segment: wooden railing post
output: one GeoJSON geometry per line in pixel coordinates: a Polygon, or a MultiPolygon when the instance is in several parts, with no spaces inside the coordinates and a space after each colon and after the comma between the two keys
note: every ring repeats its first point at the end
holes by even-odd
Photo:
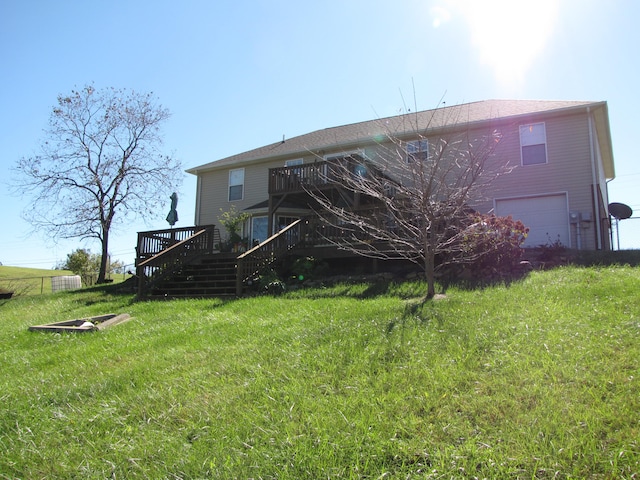
{"type": "Polygon", "coordinates": [[[212,253],[214,248],[214,238],[215,226],[208,231],[207,238],[207,243],[206,247],[207,253],[212,253]]]}
{"type": "Polygon", "coordinates": [[[243,291],[244,269],[244,258],[240,256],[237,260],[236,269],[236,296],[241,298],[243,291]]]}
{"type": "Polygon", "coordinates": [[[146,291],[146,281],[144,273],[144,268],[142,267],[137,267],[136,270],[136,274],[138,283],[137,288],[137,294],[139,298],[141,298],[145,295],[146,291]]]}

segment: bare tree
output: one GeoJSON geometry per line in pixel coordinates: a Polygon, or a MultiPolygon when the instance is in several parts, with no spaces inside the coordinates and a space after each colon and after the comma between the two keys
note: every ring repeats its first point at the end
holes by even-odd
{"type": "Polygon", "coordinates": [[[458,121],[450,121],[443,129],[441,121],[436,133],[430,130],[431,121],[419,128],[417,117],[411,132],[388,132],[386,142],[380,144],[374,159],[353,155],[330,165],[325,182],[339,180],[343,190],[351,199],[352,208],[344,208],[344,202],[337,202],[321,190],[309,188],[308,192],[320,206],[317,212],[323,222],[348,233],[349,242],[335,242],[339,247],[367,257],[383,259],[405,259],[422,266],[427,282],[427,299],[435,295],[435,275],[437,267],[447,264],[473,260],[469,249],[467,240],[472,236],[486,234],[486,229],[471,220],[472,208],[483,200],[488,185],[496,176],[509,172],[509,165],[494,161],[495,151],[502,137],[498,129],[462,131],[458,121]]]}
{"type": "Polygon", "coordinates": [[[60,95],[51,114],[45,141],[41,144],[39,153],[31,157],[24,157],[17,162],[16,169],[18,176],[14,183],[14,189],[33,198],[23,216],[35,229],[43,231],[55,238],[97,239],[101,244],[101,261],[98,278],[99,283],[104,281],[107,266],[109,237],[112,227],[139,216],[149,216],[182,180],[182,169],[179,161],[160,152],[159,148],[162,143],[160,127],[170,116],[169,111],[158,104],[152,94],[139,94],[133,91],[113,89],[98,90],[89,85],[68,95],[60,95]]]}

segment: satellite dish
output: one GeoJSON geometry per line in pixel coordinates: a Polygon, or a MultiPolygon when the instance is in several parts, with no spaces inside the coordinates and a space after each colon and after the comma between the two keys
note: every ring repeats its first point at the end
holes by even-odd
{"type": "Polygon", "coordinates": [[[622,220],[627,219],[631,217],[633,213],[632,209],[628,205],[621,203],[617,203],[615,202],[608,204],[609,214],[618,220],[622,220]]]}

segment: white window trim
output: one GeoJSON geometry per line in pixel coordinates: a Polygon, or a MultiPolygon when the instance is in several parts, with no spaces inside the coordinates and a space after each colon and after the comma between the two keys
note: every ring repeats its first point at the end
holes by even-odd
{"type": "MultiPolygon", "coordinates": [[[[268,215],[264,214],[266,215],[258,215],[252,216],[250,220],[251,224],[250,226],[251,230],[252,244],[255,240],[255,221],[258,219],[264,219],[267,223],[268,226],[268,215]]],[[[254,247],[250,244],[249,248],[250,248],[254,247]]],[[[269,235],[267,230],[267,239],[269,235]]]]}
{"type": "Polygon", "coordinates": [[[531,123],[519,125],[519,143],[521,162],[521,166],[526,167],[531,167],[539,165],[545,165],[549,163],[548,154],[546,128],[546,122],[535,122],[531,123]],[[534,126],[535,125],[542,125],[544,132],[545,161],[546,162],[541,163],[537,163],[525,164],[524,161],[523,151],[523,147],[530,146],[540,145],[540,143],[534,143],[523,146],[522,135],[523,128],[534,126]]]}
{"type": "Polygon", "coordinates": [[[295,159],[285,160],[285,167],[289,167],[303,165],[304,163],[304,159],[302,158],[299,158],[295,159]]]}
{"type": "Polygon", "coordinates": [[[244,198],[245,188],[244,190],[245,180],[245,168],[238,168],[229,170],[228,187],[228,202],[237,201],[242,201],[244,198]],[[238,199],[230,199],[231,189],[234,186],[242,186],[242,196],[238,199]],[[232,184],[231,179],[233,172],[237,172],[242,171],[242,184],[232,184]]]}
{"type": "Polygon", "coordinates": [[[416,160],[411,156],[417,153],[426,153],[425,158],[422,159],[423,161],[429,159],[429,141],[426,137],[414,140],[406,141],[405,144],[405,159],[407,163],[411,163],[416,160]],[[418,146],[417,150],[410,152],[410,146],[418,146]]]}
{"type": "Polygon", "coordinates": [[[363,159],[366,158],[364,149],[356,149],[356,150],[333,153],[323,155],[323,160],[330,160],[335,158],[339,158],[346,157],[353,155],[358,155],[362,157],[363,159]]]}

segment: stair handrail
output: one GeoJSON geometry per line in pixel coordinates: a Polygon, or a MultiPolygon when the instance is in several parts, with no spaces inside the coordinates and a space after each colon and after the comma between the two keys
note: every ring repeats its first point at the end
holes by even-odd
{"type": "Polygon", "coordinates": [[[295,247],[304,237],[299,226],[304,225],[305,219],[300,218],[293,222],[267,239],[256,246],[238,256],[237,261],[236,290],[236,294],[238,297],[242,295],[243,283],[252,276],[259,274],[262,270],[276,261],[281,254],[295,247]]]}
{"type": "Polygon", "coordinates": [[[158,282],[170,275],[186,264],[192,263],[203,255],[214,252],[216,237],[219,242],[219,232],[214,225],[208,225],[187,238],[172,245],[138,264],[136,268],[136,272],[138,277],[138,295],[141,296],[145,294],[153,284],[158,282]],[[153,281],[148,280],[153,276],[153,281]]]}

